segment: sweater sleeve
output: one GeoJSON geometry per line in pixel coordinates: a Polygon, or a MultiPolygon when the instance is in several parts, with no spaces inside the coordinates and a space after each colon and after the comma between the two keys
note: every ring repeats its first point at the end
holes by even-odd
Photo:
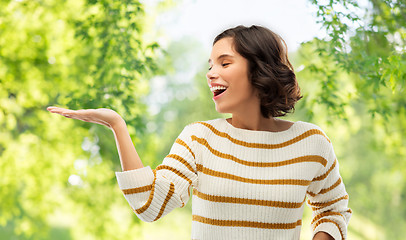
{"type": "Polygon", "coordinates": [[[136,215],[142,220],[148,222],[156,221],[177,207],[184,207],[190,196],[190,188],[194,185],[197,180],[197,174],[195,162],[195,156],[192,150],[191,132],[191,125],[188,125],[177,138],[170,151],[169,155],[166,156],[161,164],[156,169],[152,169],[148,166],[144,168],[121,172],[116,172],[116,175],[120,189],[123,191],[124,196],[136,215]]]}
{"type": "Polygon", "coordinates": [[[307,192],[308,202],[307,202],[313,211],[313,218],[311,223],[313,232],[313,237],[318,232],[322,231],[327,233],[337,240],[347,238],[347,227],[352,211],[348,207],[348,201],[349,197],[345,189],[345,187],[339,172],[339,165],[337,160],[331,143],[329,141],[326,154],[327,164],[312,181],[307,192]]]}

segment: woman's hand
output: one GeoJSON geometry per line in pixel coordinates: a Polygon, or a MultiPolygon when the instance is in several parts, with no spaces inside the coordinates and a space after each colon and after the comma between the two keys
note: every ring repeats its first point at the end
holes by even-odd
{"type": "Polygon", "coordinates": [[[124,120],[122,118],[118,113],[112,110],[104,108],[94,109],[89,109],[73,110],[56,107],[51,106],[46,109],[52,113],[56,113],[66,117],[80,120],[88,122],[100,124],[109,127],[114,133],[115,137],[118,151],[123,171],[126,171],[141,168],[143,167],[141,160],[136,151],[129,134],[124,120]]]}
{"type": "Polygon", "coordinates": [[[46,109],[51,112],[59,114],[68,118],[76,119],[88,122],[95,123],[109,127],[111,129],[113,129],[115,125],[124,122],[121,116],[116,112],[110,109],[103,108],[95,109],[89,109],[73,110],[51,106],[46,109]]]}
{"type": "Polygon", "coordinates": [[[313,240],[334,240],[334,238],[330,235],[324,232],[319,232],[314,236],[313,240]]]}

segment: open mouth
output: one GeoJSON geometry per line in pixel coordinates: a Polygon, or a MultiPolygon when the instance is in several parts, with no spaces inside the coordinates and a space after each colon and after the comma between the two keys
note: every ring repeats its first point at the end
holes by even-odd
{"type": "Polygon", "coordinates": [[[227,89],[227,87],[223,86],[213,86],[215,87],[211,87],[210,89],[213,93],[215,98],[216,97],[220,95],[226,91],[227,89]]]}

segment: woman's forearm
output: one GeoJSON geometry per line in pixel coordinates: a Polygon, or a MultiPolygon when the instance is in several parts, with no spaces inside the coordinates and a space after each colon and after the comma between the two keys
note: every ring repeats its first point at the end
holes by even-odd
{"type": "Polygon", "coordinates": [[[126,124],[124,120],[123,120],[113,125],[112,130],[114,134],[118,152],[119,154],[122,170],[125,171],[137,169],[143,167],[141,160],[133,144],[128,131],[126,124]]]}

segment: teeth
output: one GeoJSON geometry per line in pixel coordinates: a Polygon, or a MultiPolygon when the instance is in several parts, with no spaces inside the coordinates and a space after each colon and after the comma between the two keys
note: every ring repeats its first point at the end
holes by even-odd
{"type": "Polygon", "coordinates": [[[213,86],[215,87],[211,87],[210,90],[213,91],[219,90],[223,90],[227,89],[227,87],[221,86],[213,86]]]}

